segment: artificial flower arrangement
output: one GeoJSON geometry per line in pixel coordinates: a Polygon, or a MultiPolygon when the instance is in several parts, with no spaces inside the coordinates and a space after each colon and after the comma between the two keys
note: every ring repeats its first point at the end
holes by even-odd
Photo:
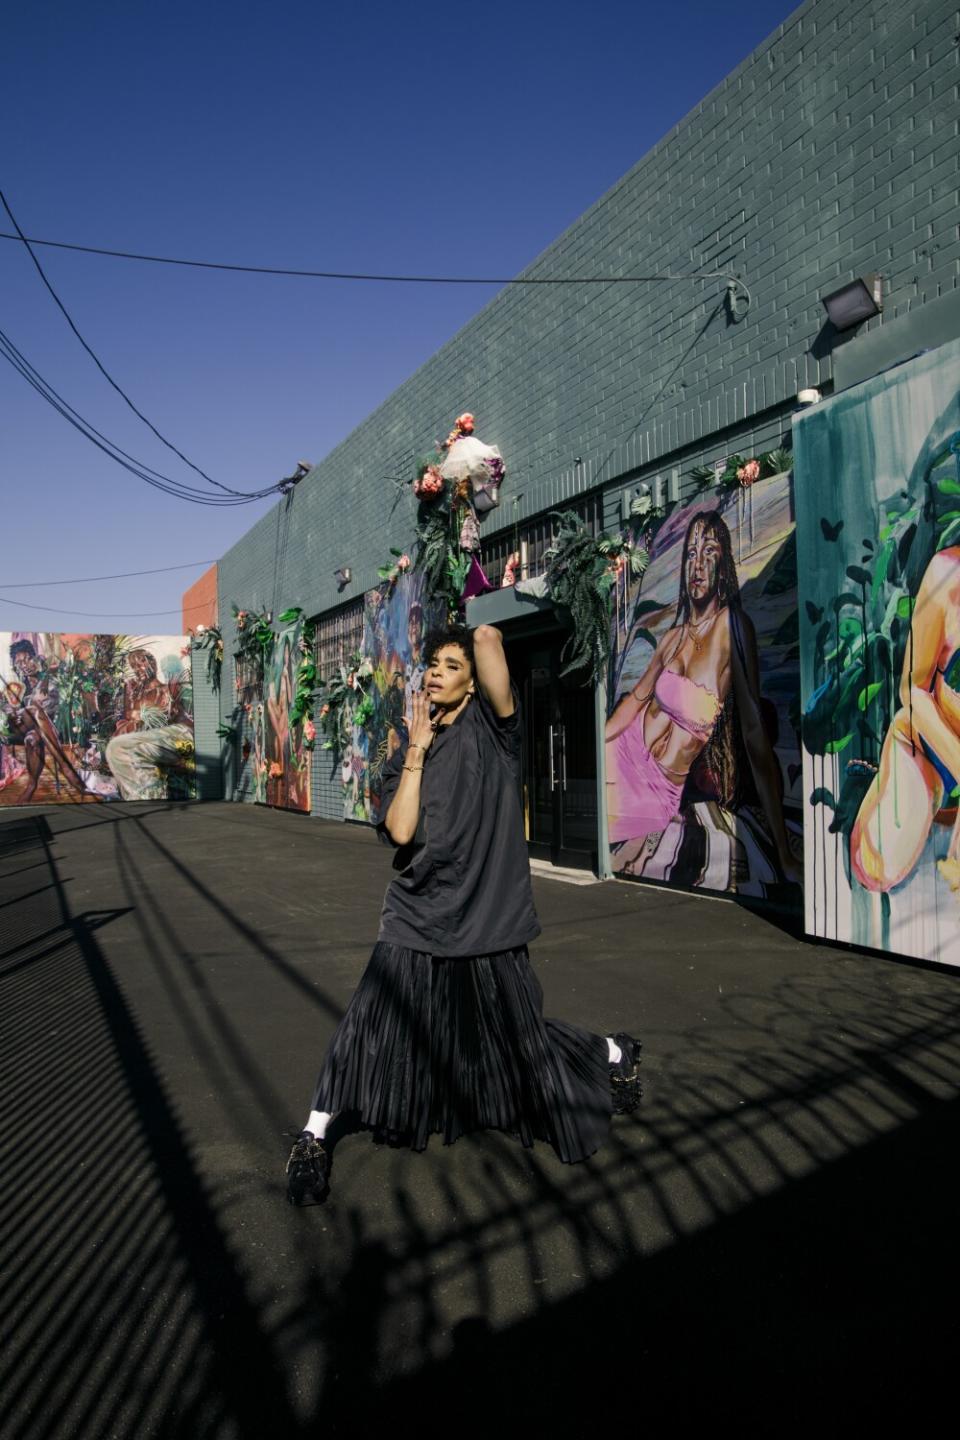
{"type": "Polygon", "coordinates": [[[533,584],[569,615],[572,632],[561,653],[566,663],[560,674],[584,672],[584,684],[593,683],[604,673],[610,654],[610,591],[621,574],[641,578],[649,563],[649,546],[666,513],[653,505],[651,495],[643,494],[632,502],[626,530],[596,538],[574,511],[554,512],[557,528],[554,539],[545,554],[546,566],[543,578],[533,584]]]}
{"type": "MultiPolygon", "coordinates": [[[[317,691],[317,671],[314,656],[314,647],[316,628],[312,622],[305,622],[302,627],[299,642],[300,657],[295,677],[295,687],[289,715],[290,726],[302,724],[302,749],[313,750],[316,742],[316,731],[312,717],[313,702],[317,691]]],[[[296,623],[303,613],[301,607],[293,607],[280,614],[278,624],[287,625],[296,623]]]]}
{"type": "Polygon", "coordinates": [[[215,691],[220,691],[224,653],[224,644],[221,630],[217,627],[199,624],[191,631],[191,648],[198,650],[205,650],[207,654],[206,675],[208,682],[215,691]]]}
{"type": "Polygon", "coordinates": [[[412,561],[406,553],[392,548],[393,560],[379,568],[380,578],[393,584],[407,568],[423,573],[427,594],[444,600],[449,616],[457,615],[467,597],[491,588],[476,558],[480,543],[480,517],[499,504],[499,489],[505,474],[505,465],[497,447],[484,444],[475,435],[475,418],[470,411],[459,415],[445,440],[436,444],[434,453],[420,461],[411,484],[418,503],[415,556],[412,561]]]}
{"type": "Polygon", "coordinates": [[[318,718],[324,738],[321,748],[333,751],[339,758],[351,742],[353,729],[363,727],[373,716],[374,702],[366,687],[366,682],[373,676],[372,660],[356,651],[338,669],[337,674],[321,683],[322,702],[318,718]]]}
{"type": "Polygon", "coordinates": [[[394,562],[389,562],[379,567],[378,572],[378,577],[392,585],[396,582],[400,575],[406,572],[411,566],[411,560],[409,555],[391,546],[390,554],[394,557],[394,562]]]}
{"type": "Polygon", "coordinates": [[[232,604],[236,632],[235,649],[236,658],[242,663],[238,667],[237,689],[241,688],[239,670],[245,668],[252,673],[253,683],[262,688],[265,665],[272,655],[276,638],[272,623],[272,613],[268,611],[261,612],[244,610],[232,604]]]}
{"type": "Polygon", "coordinates": [[[691,473],[699,488],[703,489],[712,484],[725,491],[731,491],[739,488],[748,489],[759,480],[790,470],[794,462],[791,450],[779,448],[760,456],[746,459],[737,453],[726,458],[724,470],[718,474],[712,466],[696,466],[691,473]]]}

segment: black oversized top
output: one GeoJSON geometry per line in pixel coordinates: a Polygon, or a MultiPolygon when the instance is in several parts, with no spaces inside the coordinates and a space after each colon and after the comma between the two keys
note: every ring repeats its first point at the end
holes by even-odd
{"type": "MultiPolygon", "coordinates": [[[[378,940],[440,956],[461,957],[493,953],[522,946],[541,933],[532,896],[519,793],[521,738],[519,706],[510,717],[498,718],[486,698],[478,691],[453,723],[439,728],[425,758],[421,787],[420,821],[414,842],[398,848],[393,864],[397,874],[386,891],[378,940]]],[[[380,814],[384,818],[399,785],[408,747],[406,739],[384,768],[380,814]]],[[[381,819],[378,829],[381,838],[392,844],[381,819]]]]}

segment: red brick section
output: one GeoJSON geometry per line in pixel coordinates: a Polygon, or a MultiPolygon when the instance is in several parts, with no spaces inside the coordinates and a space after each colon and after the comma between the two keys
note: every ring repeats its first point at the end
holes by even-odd
{"type": "Polygon", "coordinates": [[[217,624],[217,564],[215,563],[183,594],[182,601],[184,634],[195,629],[199,623],[207,627],[217,624]]]}

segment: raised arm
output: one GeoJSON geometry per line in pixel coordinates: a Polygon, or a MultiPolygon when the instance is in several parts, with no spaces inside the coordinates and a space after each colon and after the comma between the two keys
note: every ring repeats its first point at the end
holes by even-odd
{"type": "Polygon", "coordinates": [[[503,649],[502,636],[496,628],[488,625],[480,625],[473,632],[474,654],[477,683],[497,716],[503,720],[513,714],[515,708],[509,671],[503,649]]]}

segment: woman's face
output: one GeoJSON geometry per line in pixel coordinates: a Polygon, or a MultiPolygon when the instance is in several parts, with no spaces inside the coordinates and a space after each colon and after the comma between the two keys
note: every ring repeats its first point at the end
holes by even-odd
{"type": "Polygon", "coordinates": [[[450,708],[459,705],[473,686],[473,672],[469,661],[459,645],[449,644],[441,647],[429,663],[425,678],[425,686],[430,702],[450,708]]]}
{"type": "Polygon", "coordinates": [[[719,542],[711,529],[699,521],[693,526],[688,543],[685,559],[685,574],[687,591],[693,604],[702,606],[717,594],[721,553],[719,542]]]}

